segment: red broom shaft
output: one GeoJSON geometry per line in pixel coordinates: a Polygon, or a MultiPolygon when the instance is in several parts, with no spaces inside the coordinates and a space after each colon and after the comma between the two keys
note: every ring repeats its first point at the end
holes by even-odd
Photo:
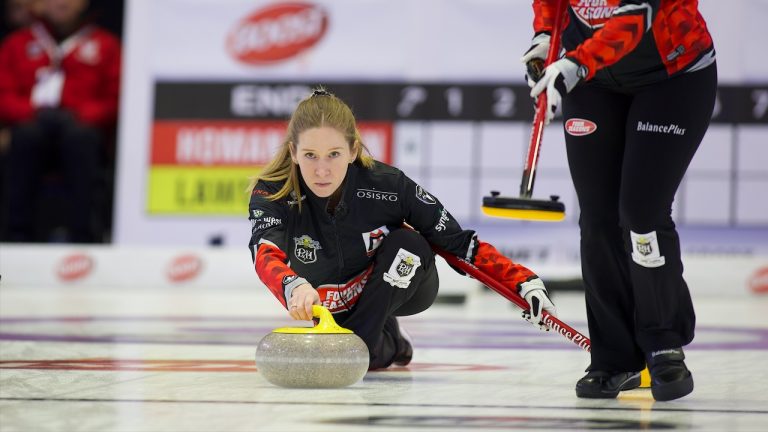
{"type": "MultiPolygon", "coordinates": [[[[520,196],[526,198],[530,198],[532,194],[536,171],[537,162],[539,157],[541,142],[543,134],[545,114],[547,107],[547,101],[546,92],[542,92],[537,98],[536,109],[529,144],[527,156],[524,168],[520,191],[520,196]]],[[[560,51],[561,31],[563,26],[565,11],[567,4],[567,0],[559,0],[556,4],[555,21],[550,39],[550,45],[545,62],[545,67],[557,60],[560,51]]]]}
{"type": "MultiPolygon", "coordinates": [[[[441,256],[450,264],[460,269],[470,276],[474,278],[524,310],[529,310],[528,303],[518,294],[470,263],[442,250],[437,248],[433,248],[436,253],[441,256]]],[[[543,311],[543,321],[547,326],[589,353],[591,349],[590,339],[585,336],[546,311],[543,311]]]]}

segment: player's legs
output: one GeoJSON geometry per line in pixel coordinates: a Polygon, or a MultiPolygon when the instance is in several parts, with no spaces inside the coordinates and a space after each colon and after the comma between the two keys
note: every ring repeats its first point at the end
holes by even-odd
{"type": "Polygon", "coordinates": [[[694,337],[695,316],[690,294],[682,275],[683,268],[680,256],[680,243],[671,214],[672,203],[680,182],[708,127],[715,99],[716,85],[716,69],[714,65],[701,71],[685,74],[656,85],[636,94],[628,116],[626,146],[621,184],[620,217],[625,239],[630,276],[634,293],[637,342],[646,354],[652,377],[654,396],[665,400],[682,396],[692,389],[692,380],[689,389],[681,394],[656,394],[664,383],[659,384],[660,368],[653,368],[666,357],[677,366],[677,375],[666,380],[671,383],[690,376],[682,361],[684,357],[680,348],[690,342],[694,337]],[[656,359],[653,353],[661,353],[656,359]],[[680,349],[678,353],[669,350],[680,349]]]}
{"type": "Polygon", "coordinates": [[[417,232],[405,228],[390,232],[378,248],[374,260],[374,267],[359,299],[349,315],[340,322],[341,325],[354,331],[367,344],[371,357],[370,369],[387,367],[394,362],[398,364],[408,364],[412,355],[412,348],[409,341],[402,335],[395,316],[411,315],[425,310],[433,303],[438,291],[438,280],[433,253],[427,241],[417,232]]]}

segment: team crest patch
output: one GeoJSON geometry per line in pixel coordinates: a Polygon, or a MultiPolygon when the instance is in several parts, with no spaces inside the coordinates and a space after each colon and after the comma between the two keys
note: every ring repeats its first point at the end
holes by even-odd
{"type": "Polygon", "coordinates": [[[307,235],[303,235],[300,237],[294,237],[295,246],[294,251],[294,256],[301,262],[305,264],[315,263],[317,259],[317,250],[322,249],[320,244],[307,235]]]}
{"type": "Polygon", "coordinates": [[[426,204],[431,205],[435,205],[436,203],[436,199],[432,196],[425,190],[419,185],[417,185],[416,188],[416,196],[418,199],[426,204]]]}
{"type": "Polygon", "coordinates": [[[410,285],[411,280],[415,274],[416,270],[421,264],[420,257],[404,249],[400,248],[392,264],[387,272],[383,276],[384,280],[395,287],[405,289],[410,285]]]}
{"type": "Polygon", "coordinates": [[[665,264],[665,257],[661,255],[658,242],[656,231],[644,234],[640,234],[630,231],[631,242],[633,250],[631,255],[634,262],[642,266],[650,268],[660,267],[665,264]]]}
{"type": "Polygon", "coordinates": [[[369,257],[373,255],[384,239],[389,233],[389,229],[385,226],[382,226],[372,231],[361,234],[366,248],[366,253],[369,257]]]}

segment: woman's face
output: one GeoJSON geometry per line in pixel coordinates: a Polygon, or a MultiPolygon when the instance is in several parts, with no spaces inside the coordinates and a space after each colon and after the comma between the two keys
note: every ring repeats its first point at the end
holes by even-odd
{"type": "Polygon", "coordinates": [[[347,165],[356,159],[342,133],[332,127],[319,127],[306,130],[299,134],[295,152],[292,156],[293,161],[298,164],[303,179],[312,192],[319,197],[328,197],[334,193],[342,183],[347,172],[347,165]]]}

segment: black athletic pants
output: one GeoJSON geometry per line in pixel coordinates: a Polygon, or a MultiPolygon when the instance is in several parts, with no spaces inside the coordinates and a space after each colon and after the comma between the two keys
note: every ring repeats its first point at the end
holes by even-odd
{"type": "Polygon", "coordinates": [[[577,86],[563,101],[563,110],[568,161],[581,209],[580,219],[582,272],[586,290],[588,326],[592,345],[590,370],[619,371],[639,371],[645,367],[644,353],[689,344],[694,337],[695,315],[689,291],[683,278],[679,239],[671,215],[672,202],[682,178],[708,127],[715,102],[717,79],[716,64],[702,70],[684,74],[653,85],[631,91],[608,90],[586,85],[577,86]],[[583,134],[590,129],[588,121],[597,126],[592,133],[583,134]]]}
{"type": "Polygon", "coordinates": [[[66,205],[59,213],[46,215],[51,218],[64,218],[69,232],[69,241],[77,243],[89,243],[95,241],[93,226],[94,206],[103,151],[102,145],[103,137],[100,131],[77,121],[72,114],[62,110],[47,110],[40,113],[34,120],[14,127],[12,131],[11,146],[8,156],[6,181],[8,210],[7,219],[7,235],[10,241],[28,242],[34,240],[35,208],[43,177],[52,170],[60,174],[67,192],[66,205]]]}
{"type": "Polygon", "coordinates": [[[407,229],[399,229],[391,232],[380,245],[374,258],[374,268],[357,302],[347,317],[337,317],[339,324],[353,331],[366,343],[370,354],[370,370],[389,366],[400,347],[400,337],[396,329],[389,325],[385,326],[385,322],[395,316],[404,316],[416,314],[425,310],[433,303],[437,295],[439,282],[434,255],[428,242],[417,232],[407,229]]]}

